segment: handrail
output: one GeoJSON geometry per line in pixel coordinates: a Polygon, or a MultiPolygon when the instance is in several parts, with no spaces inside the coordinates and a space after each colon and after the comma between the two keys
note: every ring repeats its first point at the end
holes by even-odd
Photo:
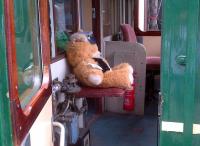
{"type": "Polygon", "coordinates": [[[53,126],[59,127],[61,131],[60,134],[60,146],[64,146],[65,144],[65,129],[63,125],[64,124],[62,124],[59,122],[53,122],[53,126]]]}

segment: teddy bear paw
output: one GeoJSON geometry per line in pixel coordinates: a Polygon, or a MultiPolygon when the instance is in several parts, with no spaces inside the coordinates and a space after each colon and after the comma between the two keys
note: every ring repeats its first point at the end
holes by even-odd
{"type": "Polygon", "coordinates": [[[129,74],[129,80],[132,85],[134,81],[133,75],[131,74],[129,74]]]}
{"type": "Polygon", "coordinates": [[[128,69],[129,73],[132,74],[133,74],[134,71],[132,66],[129,66],[128,69]]]}
{"type": "Polygon", "coordinates": [[[102,81],[102,77],[98,75],[89,75],[88,77],[88,81],[94,85],[100,85],[102,81]]]}

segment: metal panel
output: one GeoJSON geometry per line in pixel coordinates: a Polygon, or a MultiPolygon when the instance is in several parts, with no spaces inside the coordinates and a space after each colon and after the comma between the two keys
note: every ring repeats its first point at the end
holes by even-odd
{"type": "Polygon", "coordinates": [[[162,64],[161,87],[162,97],[164,101],[163,104],[163,114],[160,120],[169,122],[184,123],[183,132],[177,132],[173,131],[169,132],[161,130],[160,142],[160,146],[200,146],[200,135],[197,134],[193,135],[193,132],[199,132],[193,129],[193,124],[200,124],[200,90],[198,89],[200,84],[200,48],[199,25],[199,1],[195,0],[164,0],[163,6],[163,10],[162,41],[162,64]]]}
{"type": "Polygon", "coordinates": [[[4,19],[4,1],[0,1],[0,39],[1,37],[0,42],[0,146],[13,146],[13,141],[11,123],[11,118],[10,107],[9,98],[7,96],[8,91],[8,79],[7,70],[6,51],[5,33],[4,22],[5,24],[4,19]]]}

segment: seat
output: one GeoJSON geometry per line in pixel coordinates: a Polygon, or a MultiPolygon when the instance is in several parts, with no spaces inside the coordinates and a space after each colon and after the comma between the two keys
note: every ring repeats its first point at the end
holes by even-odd
{"type": "Polygon", "coordinates": [[[120,28],[121,26],[121,30],[123,35],[123,40],[126,41],[134,43],[138,42],[137,41],[137,40],[135,32],[132,27],[128,24],[121,24],[120,28]]]}
{"type": "MultiPolygon", "coordinates": [[[[122,24],[120,25],[123,37],[123,40],[126,41],[135,43],[137,42],[137,38],[134,30],[131,26],[130,24],[122,24]]],[[[151,70],[151,69],[155,70],[156,69],[160,69],[160,57],[158,56],[146,56],[147,70],[151,70]]]]}
{"type": "MultiPolygon", "coordinates": [[[[112,67],[123,62],[127,62],[131,64],[135,70],[134,74],[135,82],[134,91],[135,89],[135,109],[130,113],[134,113],[138,115],[143,115],[144,113],[144,101],[145,85],[146,63],[146,59],[145,61],[146,56],[144,46],[138,43],[134,43],[119,41],[106,41],[105,44],[105,57],[106,59],[112,67]]],[[[125,90],[117,88],[97,88],[85,87],[81,87],[82,89],[77,95],[76,93],[76,97],[86,97],[89,99],[93,98],[97,104],[96,105],[97,110],[96,108],[97,113],[101,113],[105,110],[101,109],[103,104],[107,111],[111,111],[112,112],[108,106],[107,108],[107,105],[116,106],[120,107],[120,111],[115,111],[122,113],[121,110],[125,113],[127,111],[123,111],[123,107],[124,97],[125,90]],[[104,100],[105,98],[105,102],[103,102],[104,100]],[[112,104],[115,103],[114,105],[112,104]]]]}
{"type": "Polygon", "coordinates": [[[95,108],[96,106],[96,113],[99,114],[103,113],[104,109],[103,111],[102,103],[103,99],[101,98],[108,97],[124,97],[125,92],[126,90],[118,88],[99,88],[85,87],[81,87],[81,91],[76,94],[76,96],[77,98],[82,97],[90,98],[95,99],[96,104],[95,108]]]}
{"type": "Polygon", "coordinates": [[[147,56],[146,58],[147,70],[159,70],[160,68],[160,57],[158,56],[147,56]]]}
{"type": "MultiPolygon", "coordinates": [[[[160,74],[160,56],[148,56],[147,54],[146,59],[146,72],[147,70],[146,77],[146,98],[151,101],[154,96],[154,95],[156,92],[156,90],[154,88],[154,84],[155,76],[160,74]]],[[[133,43],[137,42],[137,38],[134,30],[131,26],[130,24],[122,24],[120,25],[123,37],[123,40],[126,41],[133,42],[133,43]]],[[[148,50],[150,52],[154,50],[148,50]]],[[[147,49],[149,49],[148,47],[147,49]]]]}
{"type": "MultiPolygon", "coordinates": [[[[134,82],[135,88],[134,86],[135,94],[135,104],[134,111],[130,113],[133,113],[139,115],[143,115],[144,113],[144,106],[145,86],[146,66],[146,55],[144,46],[138,43],[134,43],[122,41],[105,41],[105,57],[106,59],[109,63],[111,67],[121,63],[126,62],[133,66],[134,72],[134,82]]],[[[105,106],[107,111],[115,112],[119,113],[123,113],[125,112],[121,109],[116,107],[121,107],[123,104],[123,98],[119,97],[119,98],[112,97],[114,98],[105,98],[105,106]]]]}

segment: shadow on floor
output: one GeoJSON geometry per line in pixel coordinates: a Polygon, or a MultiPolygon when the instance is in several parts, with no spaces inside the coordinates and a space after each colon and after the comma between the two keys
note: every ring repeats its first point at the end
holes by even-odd
{"type": "Polygon", "coordinates": [[[110,113],[108,112],[99,117],[98,120],[93,123],[90,128],[91,136],[91,146],[157,146],[157,115],[153,114],[155,109],[154,110],[150,112],[147,108],[152,109],[151,107],[147,107],[146,111],[147,111],[144,116],[137,116],[130,114],[122,114],[110,113]]]}

